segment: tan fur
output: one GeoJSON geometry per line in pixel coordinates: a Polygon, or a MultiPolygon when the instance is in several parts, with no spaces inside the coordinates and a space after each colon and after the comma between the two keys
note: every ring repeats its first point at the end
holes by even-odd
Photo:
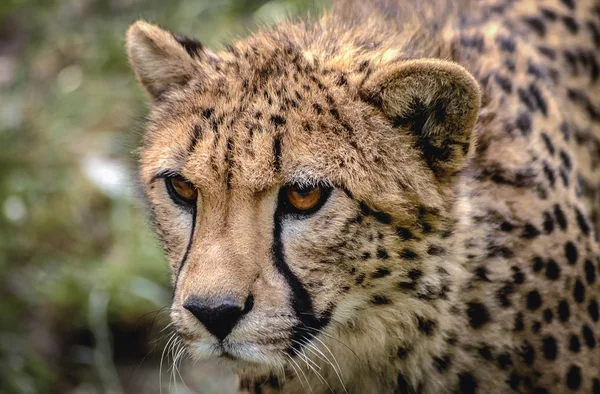
{"type": "Polygon", "coordinates": [[[341,0],[319,21],[283,25],[256,33],[215,55],[193,40],[178,38],[147,22],[136,22],[126,36],[131,65],[153,101],[140,156],[140,173],[154,223],[173,271],[172,321],[192,360],[217,357],[240,374],[243,388],[254,392],[317,393],[600,393],[600,330],[598,312],[600,257],[596,240],[600,191],[600,101],[598,77],[600,6],[592,0],[406,2],[341,0]],[[213,299],[225,297],[243,305],[251,295],[254,304],[221,343],[182,305],[191,297],[213,299]],[[304,218],[280,213],[279,190],[288,184],[333,186],[332,194],[320,210],[304,218]],[[194,212],[177,207],[166,191],[164,177],[178,174],[198,189],[199,197],[194,212]]]}

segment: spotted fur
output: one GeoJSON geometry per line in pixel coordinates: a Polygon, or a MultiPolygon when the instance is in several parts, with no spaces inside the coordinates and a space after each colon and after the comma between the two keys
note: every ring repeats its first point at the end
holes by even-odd
{"type": "Polygon", "coordinates": [[[172,320],[192,359],[218,358],[238,371],[242,389],[256,393],[527,393],[600,393],[600,256],[598,244],[600,197],[600,4],[597,0],[455,1],[406,2],[341,0],[321,20],[281,25],[259,32],[214,54],[194,40],[174,35],[144,21],[130,27],[127,43],[131,63],[152,104],[140,153],[140,173],[154,223],[172,268],[174,291],[172,320]],[[225,297],[245,302],[246,313],[224,340],[219,342],[181,305],[191,297],[225,297]],[[308,217],[290,216],[280,209],[280,187],[290,184],[333,186],[332,194],[321,209],[308,217]],[[163,178],[180,174],[198,189],[200,197],[194,209],[183,209],[170,201],[163,178]]]}

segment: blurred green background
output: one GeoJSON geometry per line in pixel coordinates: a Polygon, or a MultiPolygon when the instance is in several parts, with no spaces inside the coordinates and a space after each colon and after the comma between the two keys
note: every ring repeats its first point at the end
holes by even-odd
{"type": "Polygon", "coordinates": [[[144,207],[135,194],[135,151],[145,110],[144,97],[128,67],[122,39],[129,24],[140,17],[197,38],[214,49],[261,26],[275,23],[291,15],[319,14],[326,0],[0,0],[0,393],[160,393],[234,393],[235,379],[219,365],[181,365],[180,373],[172,368],[172,354],[164,354],[162,374],[160,370],[161,356],[171,333],[167,327],[170,298],[169,275],[159,247],[146,222],[144,207]]]}

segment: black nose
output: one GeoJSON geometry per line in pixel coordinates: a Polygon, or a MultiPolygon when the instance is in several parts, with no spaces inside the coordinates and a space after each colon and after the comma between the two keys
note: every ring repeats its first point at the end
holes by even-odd
{"type": "Polygon", "coordinates": [[[187,300],[182,306],[192,313],[206,328],[211,333],[220,340],[223,340],[232,330],[241,317],[250,311],[253,305],[253,297],[249,296],[247,300],[243,304],[239,301],[232,298],[213,298],[203,299],[191,296],[187,300]]]}

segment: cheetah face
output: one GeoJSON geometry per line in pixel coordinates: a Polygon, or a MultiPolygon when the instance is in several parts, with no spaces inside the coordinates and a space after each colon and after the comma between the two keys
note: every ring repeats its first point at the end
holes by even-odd
{"type": "MultiPolygon", "coordinates": [[[[470,75],[457,65],[436,61],[348,66],[347,61],[319,61],[293,44],[260,37],[236,44],[226,52],[214,55],[193,40],[177,38],[153,25],[138,21],[128,32],[128,48],[132,67],[153,101],[140,154],[140,174],[156,230],[170,263],[174,289],[171,317],[175,327],[193,359],[218,358],[247,373],[284,373],[297,356],[318,342],[361,352],[353,343],[385,343],[387,335],[401,335],[407,324],[401,314],[389,320],[390,311],[415,308],[414,300],[398,290],[400,282],[409,284],[423,274],[423,259],[441,254],[428,243],[418,243],[444,230],[440,226],[429,224],[432,214],[442,224],[453,177],[465,164],[478,105],[478,90],[470,75]],[[366,342],[364,326],[381,327],[382,338],[371,338],[366,342]]],[[[442,287],[440,279],[433,276],[428,285],[442,287]]]]}

